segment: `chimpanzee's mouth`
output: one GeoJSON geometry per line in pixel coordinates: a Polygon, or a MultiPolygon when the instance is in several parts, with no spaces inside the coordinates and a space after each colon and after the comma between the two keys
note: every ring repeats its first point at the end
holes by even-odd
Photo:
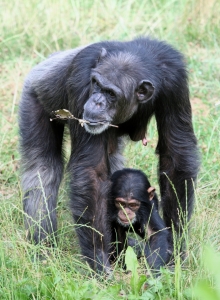
{"type": "Polygon", "coordinates": [[[89,120],[89,123],[85,123],[84,126],[86,131],[92,134],[99,134],[106,130],[107,128],[108,130],[108,128],[110,124],[111,123],[107,121],[103,121],[91,122],[89,120]]]}
{"type": "Polygon", "coordinates": [[[118,216],[117,221],[117,222],[124,227],[128,227],[135,223],[137,219],[136,220],[136,216],[131,220],[126,218],[127,219],[123,218],[121,220],[118,216]]]}
{"type": "Polygon", "coordinates": [[[123,221],[119,218],[117,218],[117,222],[122,226],[125,227],[129,227],[131,223],[132,222],[127,221],[123,221]]]}
{"type": "Polygon", "coordinates": [[[90,126],[96,126],[109,124],[109,122],[107,121],[101,121],[93,122],[87,121],[90,122],[85,124],[88,124],[90,126]]]}

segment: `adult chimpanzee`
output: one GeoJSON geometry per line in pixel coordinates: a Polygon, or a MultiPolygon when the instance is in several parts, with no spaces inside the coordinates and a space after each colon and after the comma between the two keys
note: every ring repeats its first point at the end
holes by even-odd
{"type": "Polygon", "coordinates": [[[169,256],[168,251],[168,231],[158,212],[158,199],[154,189],[150,184],[146,175],[141,171],[133,169],[122,169],[114,173],[111,178],[112,183],[109,201],[108,202],[108,216],[111,225],[112,251],[111,251],[113,259],[118,256],[127,245],[127,238],[126,233],[131,230],[137,233],[141,238],[146,239],[148,234],[150,236],[144,248],[144,253],[149,266],[158,271],[168,260],[169,256]]]}
{"type": "MultiPolygon", "coordinates": [[[[182,55],[164,42],[147,38],[140,38],[125,42],[100,42],[72,50],[56,53],[32,69],[25,81],[20,107],[20,120],[22,179],[22,186],[24,193],[25,224],[30,237],[36,242],[42,241],[57,230],[56,211],[57,194],[63,171],[62,141],[65,123],[69,126],[71,141],[71,154],[68,167],[70,181],[72,210],[75,221],[79,224],[77,232],[82,253],[93,268],[99,270],[108,269],[108,251],[110,239],[106,219],[107,183],[112,173],[123,167],[122,150],[122,138],[127,135],[134,141],[144,140],[148,122],[154,113],[156,118],[159,137],[156,152],[159,156],[159,182],[165,223],[168,228],[173,226],[180,235],[185,212],[190,217],[192,210],[194,194],[193,182],[196,178],[198,170],[198,161],[197,142],[193,131],[186,70],[182,55]],[[51,111],[66,109],[77,118],[83,118],[89,122],[82,128],[76,120],[56,120],[50,122],[51,111]],[[109,127],[110,123],[119,127],[109,127]]],[[[170,228],[169,238],[172,251],[172,232],[170,228]]]]}

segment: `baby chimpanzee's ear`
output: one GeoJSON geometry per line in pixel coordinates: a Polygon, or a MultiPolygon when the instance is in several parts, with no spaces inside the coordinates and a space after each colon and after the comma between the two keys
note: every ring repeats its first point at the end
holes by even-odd
{"type": "Polygon", "coordinates": [[[147,191],[149,196],[149,200],[152,200],[154,196],[155,192],[155,188],[153,187],[149,187],[147,191]]]}

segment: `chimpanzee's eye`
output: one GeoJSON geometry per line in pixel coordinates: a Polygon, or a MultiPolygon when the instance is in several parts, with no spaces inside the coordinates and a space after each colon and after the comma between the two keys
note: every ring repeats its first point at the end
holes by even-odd
{"type": "Polygon", "coordinates": [[[130,209],[133,210],[137,210],[140,206],[140,204],[138,203],[130,203],[129,206],[130,209]]]}
{"type": "Polygon", "coordinates": [[[136,208],[138,205],[136,203],[132,203],[128,206],[131,208],[136,208]]]}
{"type": "Polygon", "coordinates": [[[115,98],[116,97],[114,92],[110,90],[107,91],[110,96],[115,98]]]}
{"type": "Polygon", "coordinates": [[[115,205],[120,208],[122,207],[125,208],[126,206],[127,205],[123,202],[117,201],[115,201],[115,205]]]}

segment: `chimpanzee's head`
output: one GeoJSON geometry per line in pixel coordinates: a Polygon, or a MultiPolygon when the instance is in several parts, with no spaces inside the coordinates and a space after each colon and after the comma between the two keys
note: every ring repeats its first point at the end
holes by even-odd
{"type": "Polygon", "coordinates": [[[146,175],[142,172],[138,170],[132,169],[122,169],[114,173],[111,178],[112,183],[111,192],[111,197],[109,202],[109,206],[110,216],[111,220],[115,221],[124,227],[128,227],[136,222],[142,223],[143,220],[151,214],[150,210],[152,209],[151,200],[156,197],[155,192],[155,188],[151,187],[146,175]]]}
{"type": "Polygon", "coordinates": [[[109,54],[103,47],[96,66],[91,73],[91,81],[90,96],[84,107],[83,118],[91,123],[84,124],[86,131],[93,134],[99,134],[108,128],[110,124],[116,125],[121,124],[132,118],[137,110],[139,105],[145,103],[153,97],[154,93],[154,87],[150,80],[147,79],[142,71],[142,66],[138,57],[128,52],[120,52],[109,54]]]}

